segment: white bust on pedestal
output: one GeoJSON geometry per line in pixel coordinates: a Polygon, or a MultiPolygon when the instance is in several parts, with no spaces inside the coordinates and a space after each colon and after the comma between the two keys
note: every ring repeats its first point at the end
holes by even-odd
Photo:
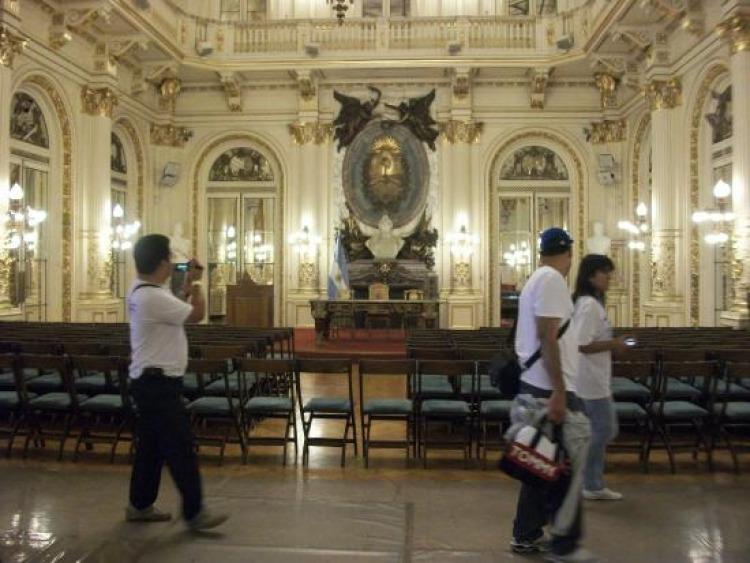
{"type": "Polygon", "coordinates": [[[383,214],[378,224],[378,230],[364,243],[372,253],[376,260],[394,260],[404,243],[403,239],[393,232],[393,223],[387,214],[383,214]]]}
{"type": "Polygon", "coordinates": [[[174,227],[171,235],[170,236],[170,248],[174,256],[173,261],[176,263],[182,263],[190,261],[190,241],[183,236],[183,222],[177,222],[174,227]]]}
{"type": "Polygon", "coordinates": [[[593,225],[593,233],[591,237],[587,239],[586,244],[588,253],[592,254],[609,255],[611,248],[611,239],[604,234],[604,225],[600,222],[595,222],[593,225]]]}

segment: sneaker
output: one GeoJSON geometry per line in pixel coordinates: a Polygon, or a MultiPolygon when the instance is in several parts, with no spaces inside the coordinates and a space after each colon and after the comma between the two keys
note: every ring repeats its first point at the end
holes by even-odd
{"type": "Polygon", "coordinates": [[[129,522],[161,522],[170,520],[172,517],[171,513],[161,511],[157,509],[152,505],[144,509],[138,509],[131,505],[129,505],[126,509],[125,519],[129,522]]]}
{"type": "Polygon", "coordinates": [[[202,509],[195,517],[187,521],[187,525],[190,531],[200,531],[214,528],[225,522],[230,517],[226,514],[216,513],[209,513],[206,509],[202,509]]]}
{"type": "Polygon", "coordinates": [[[569,553],[564,555],[559,555],[550,553],[545,556],[545,560],[555,563],[597,563],[599,559],[590,552],[584,548],[580,547],[569,553]]]}
{"type": "Polygon", "coordinates": [[[521,554],[544,553],[549,551],[549,539],[543,536],[535,540],[529,541],[523,541],[512,539],[510,543],[510,546],[513,553],[521,554]]]}
{"type": "Polygon", "coordinates": [[[602,489],[593,491],[583,489],[583,495],[584,499],[591,500],[620,500],[624,497],[621,493],[611,490],[607,488],[602,489]]]}

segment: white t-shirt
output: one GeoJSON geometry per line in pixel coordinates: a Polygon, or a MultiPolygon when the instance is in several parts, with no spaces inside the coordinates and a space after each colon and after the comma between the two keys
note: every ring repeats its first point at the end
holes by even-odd
{"type": "MultiPolygon", "coordinates": [[[[607,398],[611,396],[611,351],[605,351],[593,354],[581,354],[578,379],[577,380],[577,393],[579,397],[590,400],[607,398]]],[[[584,346],[597,341],[612,339],[612,331],[604,308],[598,300],[590,296],[582,296],[576,301],[575,306],[574,318],[579,332],[579,345],[584,346]]]]}
{"type": "MultiPolygon", "coordinates": [[[[567,285],[562,275],[552,267],[542,266],[534,272],[525,285],[520,295],[515,348],[520,361],[523,365],[541,346],[537,333],[536,317],[560,318],[560,326],[573,317],[574,308],[567,285]]],[[[574,318],[563,336],[558,340],[562,370],[567,391],[577,392],[576,382],[579,358],[577,329],[574,318]]],[[[553,389],[552,381],[546,369],[544,359],[540,357],[529,369],[524,371],[520,377],[523,381],[536,387],[549,390],[553,389]]]]}
{"type": "Polygon", "coordinates": [[[140,285],[148,283],[137,279],[128,291],[127,304],[130,320],[130,339],[132,356],[129,372],[130,378],[137,379],[145,368],[150,367],[162,368],[165,375],[179,377],[184,375],[188,359],[188,345],[184,327],[184,323],[192,311],[192,306],[174,296],[167,288],[148,286],[134,289],[140,285]]]}

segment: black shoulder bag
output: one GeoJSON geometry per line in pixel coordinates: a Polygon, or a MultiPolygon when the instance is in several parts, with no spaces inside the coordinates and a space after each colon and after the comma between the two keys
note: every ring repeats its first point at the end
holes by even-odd
{"type": "MultiPolygon", "coordinates": [[[[491,360],[488,371],[492,385],[499,389],[504,397],[511,398],[516,396],[520,387],[520,378],[523,371],[530,369],[541,356],[541,347],[523,364],[520,363],[515,351],[515,339],[518,319],[516,318],[508,339],[509,349],[503,351],[491,360]]],[[[568,319],[559,329],[557,336],[557,341],[561,338],[567,330],[572,319],[568,319]]]]}

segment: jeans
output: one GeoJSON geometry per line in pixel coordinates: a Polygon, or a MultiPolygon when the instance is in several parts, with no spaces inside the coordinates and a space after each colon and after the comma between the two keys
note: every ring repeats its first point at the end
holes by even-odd
{"type": "Polygon", "coordinates": [[[182,511],[185,519],[190,520],[200,512],[202,505],[201,481],[189,418],[181,397],[182,379],[145,373],[131,382],[131,390],[137,409],[136,435],[137,444],[130,485],[130,504],[140,511],[153,505],[158,495],[163,464],[167,465],[182,498],[182,511]]]}
{"type": "Polygon", "coordinates": [[[591,491],[597,491],[604,488],[603,474],[604,469],[606,446],[618,435],[618,425],[617,416],[612,397],[602,399],[584,400],[584,410],[591,423],[591,440],[584,472],[584,489],[591,491]]]}
{"type": "MultiPolygon", "coordinates": [[[[516,515],[513,528],[513,535],[516,541],[534,541],[543,535],[543,526],[551,522],[551,549],[554,554],[563,555],[574,551],[578,546],[582,533],[582,519],[581,506],[583,478],[583,471],[590,435],[589,422],[582,410],[581,400],[569,392],[568,397],[568,409],[563,425],[563,442],[571,462],[571,477],[569,481],[561,481],[559,485],[543,490],[523,484],[519,495],[516,515]]],[[[534,422],[546,411],[547,398],[551,392],[522,383],[520,393],[514,400],[511,412],[511,420],[513,424],[507,435],[512,435],[515,428],[534,422]]]]}

